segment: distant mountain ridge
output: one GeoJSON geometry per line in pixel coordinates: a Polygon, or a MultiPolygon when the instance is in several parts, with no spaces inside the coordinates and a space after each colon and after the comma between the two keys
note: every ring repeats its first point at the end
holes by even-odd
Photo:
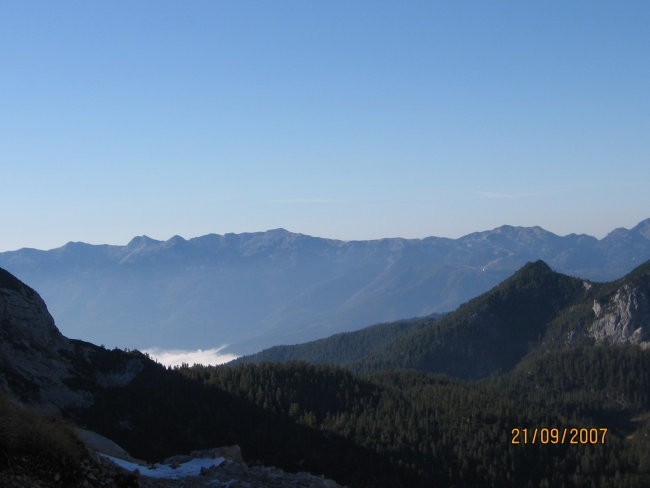
{"type": "Polygon", "coordinates": [[[541,228],[504,226],[454,239],[431,237],[420,239],[393,238],[368,241],[342,241],[318,238],[277,229],[265,232],[201,236],[187,240],[177,236],[162,242],[141,235],[124,246],[71,243],[49,251],[29,249],[0,253],[0,265],[32,285],[44,297],[64,334],[97,343],[142,348],[153,347],[194,349],[229,344],[231,353],[251,353],[273,345],[303,342],[378,323],[448,311],[493,287],[527,262],[541,259],[560,272],[600,282],[620,277],[650,257],[650,218],[631,229],[616,229],[601,240],[585,235],[558,236],[541,228]]]}

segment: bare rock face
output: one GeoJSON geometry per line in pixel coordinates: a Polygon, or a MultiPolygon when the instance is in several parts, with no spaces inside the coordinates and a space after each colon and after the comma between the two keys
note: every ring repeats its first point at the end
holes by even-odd
{"type": "Polygon", "coordinates": [[[87,405],[90,400],[84,392],[74,392],[65,385],[64,379],[70,376],[69,366],[63,355],[72,349],[71,342],[60,333],[40,296],[33,290],[5,271],[0,269],[0,385],[20,398],[38,404],[53,404],[59,407],[71,405],[87,405]]]}
{"type": "Polygon", "coordinates": [[[15,346],[21,346],[45,351],[55,348],[65,348],[69,346],[68,341],[58,330],[41,297],[33,290],[4,270],[0,269],[0,322],[2,326],[3,339],[7,340],[15,346]]]}
{"type": "Polygon", "coordinates": [[[143,369],[142,360],[136,357],[108,358],[112,354],[103,348],[88,343],[68,339],[60,333],[44,302],[38,293],[0,267],[0,387],[16,398],[44,409],[65,409],[71,407],[87,407],[93,403],[93,394],[88,390],[126,385],[143,369]]]}
{"type": "Polygon", "coordinates": [[[635,344],[644,347],[650,347],[650,298],[647,287],[641,285],[624,284],[605,304],[595,300],[593,307],[595,319],[589,329],[589,335],[595,339],[597,343],[624,344],[635,344]]]}
{"type": "MultiPolygon", "coordinates": [[[[89,406],[93,401],[92,395],[82,388],[72,388],[68,385],[79,382],[81,375],[77,368],[78,358],[86,359],[91,354],[94,346],[77,344],[63,336],[57,328],[43,300],[35,291],[4,270],[0,269],[0,387],[16,398],[47,410],[89,406]]],[[[99,384],[103,380],[107,382],[126,381],[119,373],[118,377],[94,378],[99,384]]]]}

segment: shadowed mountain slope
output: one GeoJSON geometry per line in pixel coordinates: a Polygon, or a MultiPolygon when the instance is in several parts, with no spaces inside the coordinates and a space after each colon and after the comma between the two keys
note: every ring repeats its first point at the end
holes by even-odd
{"type": "Polygon", "coordinates": [[[617,281],[599,284],[556,273],[542,260],[526,265],[502,283],[437,320],[423,319],[384,324],[299,345],[275,347],[253,355],[241,357],[231,364],[304,360],[309,362],[334,364],[365,372],[389,369],[404,368],[468,378],[479,378],[510,370],[525,357],[563,348],[601,344],[636,344],[647,348],[650,344],[650,260],[617,281]]]}
{"type": "Polygon", "coordinates": [[[399,338],[429,326],[440,317],[435,314],[430,317],[398,321],[391,323],[374,325],[352,332],[336,334],[330,337],[302,344],[275,346],[252,355],[244,356],[236,359],[229,364],[235,364],[296,361],[304,361],[314,364],[335,364],[341,366],[348,366],[372,354],[380,354],[388,347],[399,338]]]}
{"type": "MultiPolygon", "coordinates": [[[[578,307],[574,318],[555,313],[547,334],[553,338],[582,331],[586,346],[576,339],[565,347],[529,355],[510,373],[479,381],[465,381],[447,376],[391,369],[363,377],[337,367],[294,363],[165,369],[136,351],[109,350],[61,336],[37,293],[8,274],[0,273],[0,387],[12,402],[22,401],[61,412],[66,419],[115,440],[133,454],[151,460],[182,452],[238,442],[245,460],[280,466],[287,470],[322,473],[352,488],[397,488],[528,486],[605,486],[614,488],[645,487],[650,481],[650,465],[647,461],[650,438],[650,350],[643,350],[646,320],[643,315],[647,302],[648,264],[617,282],[591,287],[550,271],[544,263],[531,263],[496,289],[465,306],[471,312],[481,309],[498,315],[503,306],[528,297],[528,306],[546,305],[559,308],[583,287],[591,299],[597,321],[581,322],[583,309],[578,307]],[[560,433],[575,428],[599,435],[597,444],[539,443],[527,446],[514,444],[513,430],[537,426],[556,427],[560,433]]],[[[74,438],[49,420],[20,414],[5,405],[0,393],[0,429],[25,440],[1,438],[0,482],[13,486],[118,486],[117,477],[96,466],[82,472],[74,438]],[[61,452],[52,452],[56,442],[61,442],[61,452]],[[24,463],[31,461],[40,463],[33,469],[24,463]],[[3,430],[9,417],[14,425],[3,430]]],[[[394,341],[394,345],[446,323],[445,317],[394,341]]],[[[273,486],[297,488],[305,477],[286,477],[282,484],[273,478],[273,486]]],[[[241,483],[231,480],[229,486],[269,487],[271,482],[241,483]]],[[[321,477],[310,477],[310,486],[329,486],[321,477]]],[[[134,487],[144,480],[134,476],[122,480],[134,487]]]]}

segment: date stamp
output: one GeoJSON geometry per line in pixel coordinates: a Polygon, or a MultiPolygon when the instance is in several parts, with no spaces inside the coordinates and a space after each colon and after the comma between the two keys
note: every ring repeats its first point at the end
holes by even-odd
{"type": "Polygon", "coordinates": [[[608,428],[594,428],[562,427],[558,428],[554,427],[545,427],[523,428],[516,427],[511,430],[511,444],[520,445],[534,444],[549,445],[558,445],[562,444],[577,445],[588,445],[605,444],[606,438],[608,432],[608,428]]]}

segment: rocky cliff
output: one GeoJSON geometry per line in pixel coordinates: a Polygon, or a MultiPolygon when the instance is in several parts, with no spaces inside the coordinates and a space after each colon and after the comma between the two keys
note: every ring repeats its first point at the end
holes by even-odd
{"type": "Polygon", "coordinates": [[[0,385],[7,391],[24,400],[44,405],[51,404],[61,407],[72,405],[87,405],[92,399],[83,392],[72,390],[65,384],[65,380],[74,376],[70,362],[64,358],[75,349],[70,341],[61,335],[47,309],[46,305],[37,293],[4,270],[0,269],[0,385]]]}
{"type": "Polygon", "coordinates": [[[593,304],[594,320],[588,330],[589,335],[595,339],[596,343],[627,344],[636,344],[645,348],[650,347],[650,277],[646,275],[631,283],[626,283],[621,286],[605,300],[595,299],[593,304]]]}

